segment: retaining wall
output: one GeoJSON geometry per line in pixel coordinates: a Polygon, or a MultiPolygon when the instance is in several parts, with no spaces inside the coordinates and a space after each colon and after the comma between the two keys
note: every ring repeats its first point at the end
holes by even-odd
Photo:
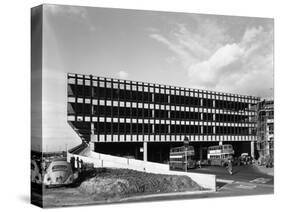
{"type": "Polygon", "coordinates": [[[94,167],[120,168],[136,170],[137,171],[142,171],[150,173],[160,174],[179,175],[183,175],[189,177],[201,186],[205,188],[209,189],[216,192],[216,175],[206,174],[193,173],[187,172],[173,171],[169,170],[169,165],[145,161],[114,156],[108,155],[90,151],[90,148],[86,148],[88,149],[83,151],[83,155],[74,154],[67,151],[67,160],[69,163],[71,157],[82,159],[84,163],[89,163],[94,164],[94,167]]]}

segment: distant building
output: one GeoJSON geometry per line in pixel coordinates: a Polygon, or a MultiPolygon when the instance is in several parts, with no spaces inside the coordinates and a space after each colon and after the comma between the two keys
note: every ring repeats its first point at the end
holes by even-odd
{"type": "Polygon", "coordinates": [[[257,105],[257,149],[259,153],[259,159],[263,162],[266,158],[271,157],[273,158],[274,150],[274,101],[272,100],[262,100],[264,101],[260,101],[257,105]]]}
{"type": "Polygon", "coordinates": [[[150,83],[99,77],[90,75],[68,74],[68,122],[84,142],[94,144],[95,151],[102,153],[123,156],[129,156],[140,159],[158,162],[166,162],[169,158],[169,151],[171,147],[180,146],[186,141],[194,146],[196,157],[203,159],[207,157],[207,147],[221,143],[226,144],[232,144],[236,157],[243,153],[253,154],[256,141],[256,104],[260,101],[258,97],[187,88],[150,83]]]}

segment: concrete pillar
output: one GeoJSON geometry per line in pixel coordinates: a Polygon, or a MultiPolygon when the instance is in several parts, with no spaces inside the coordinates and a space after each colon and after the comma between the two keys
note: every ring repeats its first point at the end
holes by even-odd
{"type": "Polygon", "coordinates": [[[89,144],[90,147],[90,151],[95,151],[95,143],[92,141],[90,141],[89,144]]]}
{"type": "Polygon", "coordinates": [[[221,135],[219,138],[219,145],[223,145],[223,140],[221,135]]]}
{"type": "Polygon", "coordinates": [[[94,134],[95,129],[94,128],[94,123],[91,123],[91,133],[89,145],[90,145],[90,149],[91,151],[95,151],[94,134]]]}
{"type": "Polygon", "coordinates": [[[255,142],[253,141],[251,141],[251,157],[253,157],[254,159],[255,155],[255,142]]]}
{"type": "Polygon", "coordinates": [[[145,142],[147,141],[143,142],[143,160],[146,161],[147,161],[147,142],[145,142]]]}

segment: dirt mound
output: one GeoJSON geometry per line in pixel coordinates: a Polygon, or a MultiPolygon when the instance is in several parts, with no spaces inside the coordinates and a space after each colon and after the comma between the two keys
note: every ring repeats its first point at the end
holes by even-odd
{"type": "Polygon", "coordinates": [[[118,198],[122,197],[120,195],[124,194],[126,189],[130,186],[129,185],[128,181],[123,179],[107,178],[102,178],[96,177],[82,183],[78,189],[84,193],[86,193],[92,195],[96,198],[94,199],[113,198],[118,198]]]}
{"type": "Polygon", "coordinates": [[[98,199],[119,198],[137,194],[156,193],[179,192],[188,191],[203,190],[203,188],[201,187],[190,178],[186,176],[167,175],[147,173],[136,171],[124,169],[106,169],[102,170],[97,170],[95,176],[81,183],[79,189],[81,192],[89,194],[98,199]]]}

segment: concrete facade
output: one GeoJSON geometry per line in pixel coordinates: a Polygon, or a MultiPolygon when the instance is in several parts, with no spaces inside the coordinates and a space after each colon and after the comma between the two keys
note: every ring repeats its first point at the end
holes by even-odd
{"type": "Polygon", "coordinates": [[[256,142],[256,111],[255,106],[260,99],[257,97],[211,91],[194,89],[149,83],[92,76],[90,75],[68,74],[68,122],[81,138],[83,142],[94,142],[94,149],[98,152],[112,155],[133,157],[137,159],[159,162],[164,162],[168,160],[169,148],[182,145],[187,140],[195,147],[196,155],[201,158],[205,157],[207,147],[221,143],[228,143],[232,144],[237,155],[247,151],[251,155],[251,142],[256,142]]]}

